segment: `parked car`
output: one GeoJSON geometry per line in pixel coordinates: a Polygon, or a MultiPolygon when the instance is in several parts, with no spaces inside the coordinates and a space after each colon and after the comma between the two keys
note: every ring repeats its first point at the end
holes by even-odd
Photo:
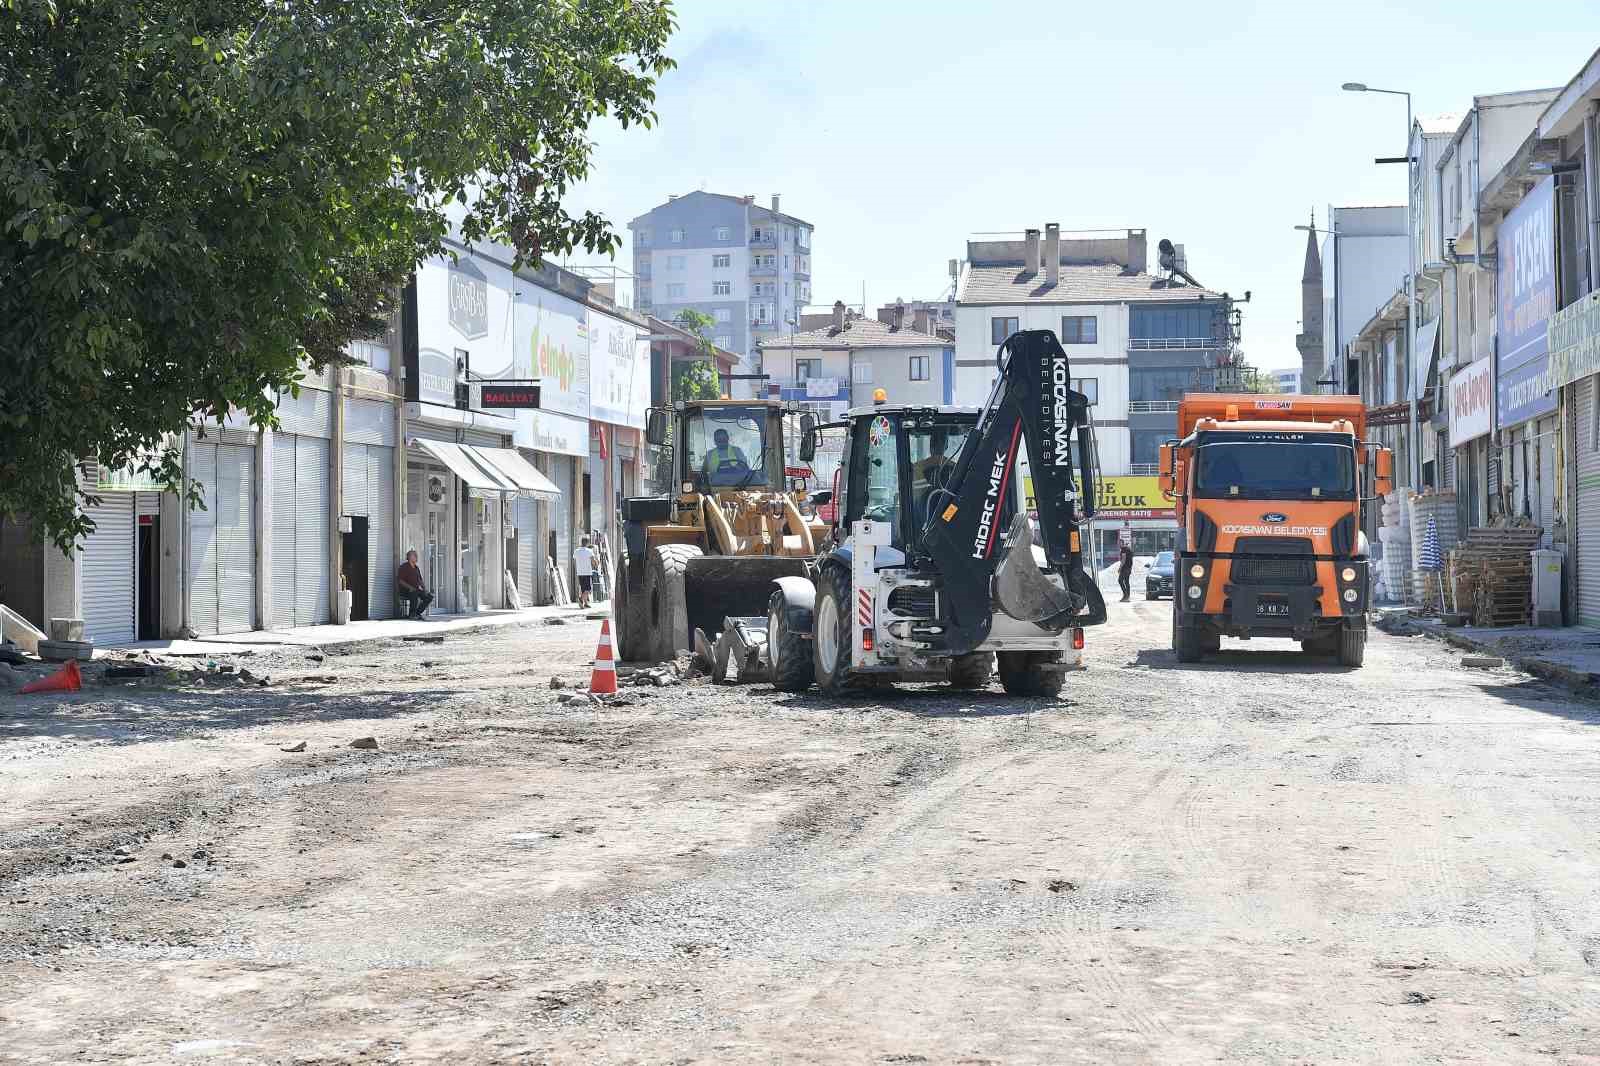
{"type": "Polygon", "coordinates": [[[1174,551],[1159,551],[1146,574],[1145,587],[1145,599],[1152,600],[1164,595],[1169,597],[1174,594],[1174,580],[1175,566],[1174,551]]]}

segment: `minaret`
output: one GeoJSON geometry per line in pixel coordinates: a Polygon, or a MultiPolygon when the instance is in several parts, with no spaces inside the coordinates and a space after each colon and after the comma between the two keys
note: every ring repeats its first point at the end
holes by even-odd
{"type": "Polygon", "coordinates": [[[1317,381],[1322,374],[1324,362],[1323,341],[1323,294],[1322,271],[1313,210],[1308,233],[1302,281],[1302,332],[1296,336],[1296,345],[1302,358],[1301,393],[1312,394],[1319,392],[1317,381]]]}

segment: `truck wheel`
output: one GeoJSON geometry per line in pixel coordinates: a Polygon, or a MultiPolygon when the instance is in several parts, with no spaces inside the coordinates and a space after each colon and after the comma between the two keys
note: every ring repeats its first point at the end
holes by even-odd
{"type": "Polygon", "coordinates": [[[814,666],[811,651],[803,637],[790,626],[788,605],[782,591],[776,591],[769,600],[767,627],[768,651],[771,668],[771,679],[777,690],[789,692],[803,691],[814,682],[814,666]]]}
{"type": "Polygon", "coordinates": [[[688,628],[685,576],[688,561],[701,555],[701,549],[696,545],[674,544],[656,547],[647,557],[644,590],[648,634],[647,645],[651,650],[650,659],[654,661],[667,661],[676,658],[679,649],[692,649],[692,637],[688,628]]]}
{"type": "Polygon", "coordinates": [[[868,679],[852,675],[850,671],[852,655],[851,591],[849,575],[840,567],[829,567],[822,575],[815,609],[813,641],[814,680],[819,689],[828,695],[838,695],[852,689],[868,687],[868,679]]]}
{"type": "Polygon", "coordinates": [[[646,613],[649,602],[645,596],[641,578],[632,576],[627,561],[619,559],[616,566],[616,586],[614,608],[617,632],[617,656],[620,661],[632,661],[648,659],[650,654],[647,639],[650,624],[646,613]]]}
{"type": "Polygon", "coordinates": [[[1203,658],[1204,650],[1200,632],[1193,628],[1181,627],[1178,623],[1176,608],[1173,614],[1172,648],[1178,661],[1182,663],[1191,663],[1198,662],[1203,658]]]}
{"type": "Polygon", "coordinates": [[[998,671],[1002,686],[1008,695],[1030,697],[1053,697],[1059,694],[1064,684],[1064,676],[1061,672],[1044,669],[1045,665],[1056,662],[1055,652],[1007,652],[997,652],[998,671]]]}
{"type": "Polygon", "coordinates": [[[993,670],[993,655],[988,652],[976,652],[953,658],[949,666],[948,677],[949,683],[955,688],[965,690],[979,689],[987,685],[993,670]]]}
{"type": "Polygon", "coordinates": [[[1338,639],[1338,660],[1340,665],[1348,667],[1362,667],[1364,660],[1364,652],[1367,635],[1365,629],[1345,628],[1340,631],[1338,639]]]}

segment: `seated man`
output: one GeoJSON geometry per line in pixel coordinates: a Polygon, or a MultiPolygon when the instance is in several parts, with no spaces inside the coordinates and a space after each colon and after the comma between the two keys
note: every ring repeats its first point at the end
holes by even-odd
{"type": "Polygon", "coordinates": [[[730,445],[730,438],[727,429],[717,429],[714,434],[715,447],[707,451],[702,462],[701,471],[706,484],[727,483],[728,478],[737,475],[741,477],[749,470],[748,459],[739,447],[730,445]]]}
{"type": "Polygon", "coordinates": [[[416,550],[410,550],[406,553],[405,562],[398,568],[397,583],[399,597],[406,605],[406,618],[424,617],[427,608],[434,598],[433,594],[426,590],[421,572],[417,564],[418,556],[416,550]]]}

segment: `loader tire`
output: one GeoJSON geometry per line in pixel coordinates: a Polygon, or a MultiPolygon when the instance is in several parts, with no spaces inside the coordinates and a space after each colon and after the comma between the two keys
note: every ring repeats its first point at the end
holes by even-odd
{"type": "Polygon", "coordinates": [[[1342,666],[1358,668],[1363,665],[1367,633],[1364,629],[1345,628],[1340,631],[1338,641],[1338,661],[1342,666]]]}
{"type": "Polygon", "coordinates": [[[853,608],[850,575],[840,567],[829,567],[821,577],[814,617],[813,656],[815,685],[825,694],[836,695],[882,686],[875,678],[852,674],[852,625],[850,612],[853,608]]]}
{"type": "Polygon", "coordinates": [[[993,668],[993,654],[989,652],[977,652],[957,657],[951,660],[948,675],[949,682],[955,689],[970,690],[982,688],[988,684],[993,668]]]}
{"type": "Polygon", "coordinates": [[[650,648],[650,660],[655,661],[669,661],[676,658],[679,649],[693,649],[692,635],[689,631],[685,582],[688,561],[703,554],[699,546],[682,544],[657,546],[647,556],[644,586],[647,626],[646,646],[650,648]]]}
{"type": "Polygon", "coordinates": [[[814,666],[812,651],[804,637],[790,625],[788,603],[782,591],[773,592],[768,604],[767,643],[772,682],[778,690],[788,692],[802,692],[813,684],[814,666]]]}
{"type": "Polygon", "coordinates": [[[1053,697],[1059,695],[1064,683],[1064,675],[1058,671],[1046,671],[1044,665],[1055,661],[1055,652],[1007,652],[997,652],[998,671],[1002,686],[1008,695],[1027,697],[1053,697]]]}
{"type": "Polygon", "coordinates": [[[615,601],[613,605],[617,629],[617,656],[620,661],[637,661],[648,660],[652,651],[648,641],[650,629],[647,613],[649,602],[645,595],[642,572],[634,576],[634,570],[625,559],[619,558],[615,569],[616,579],[615,601]]]}

